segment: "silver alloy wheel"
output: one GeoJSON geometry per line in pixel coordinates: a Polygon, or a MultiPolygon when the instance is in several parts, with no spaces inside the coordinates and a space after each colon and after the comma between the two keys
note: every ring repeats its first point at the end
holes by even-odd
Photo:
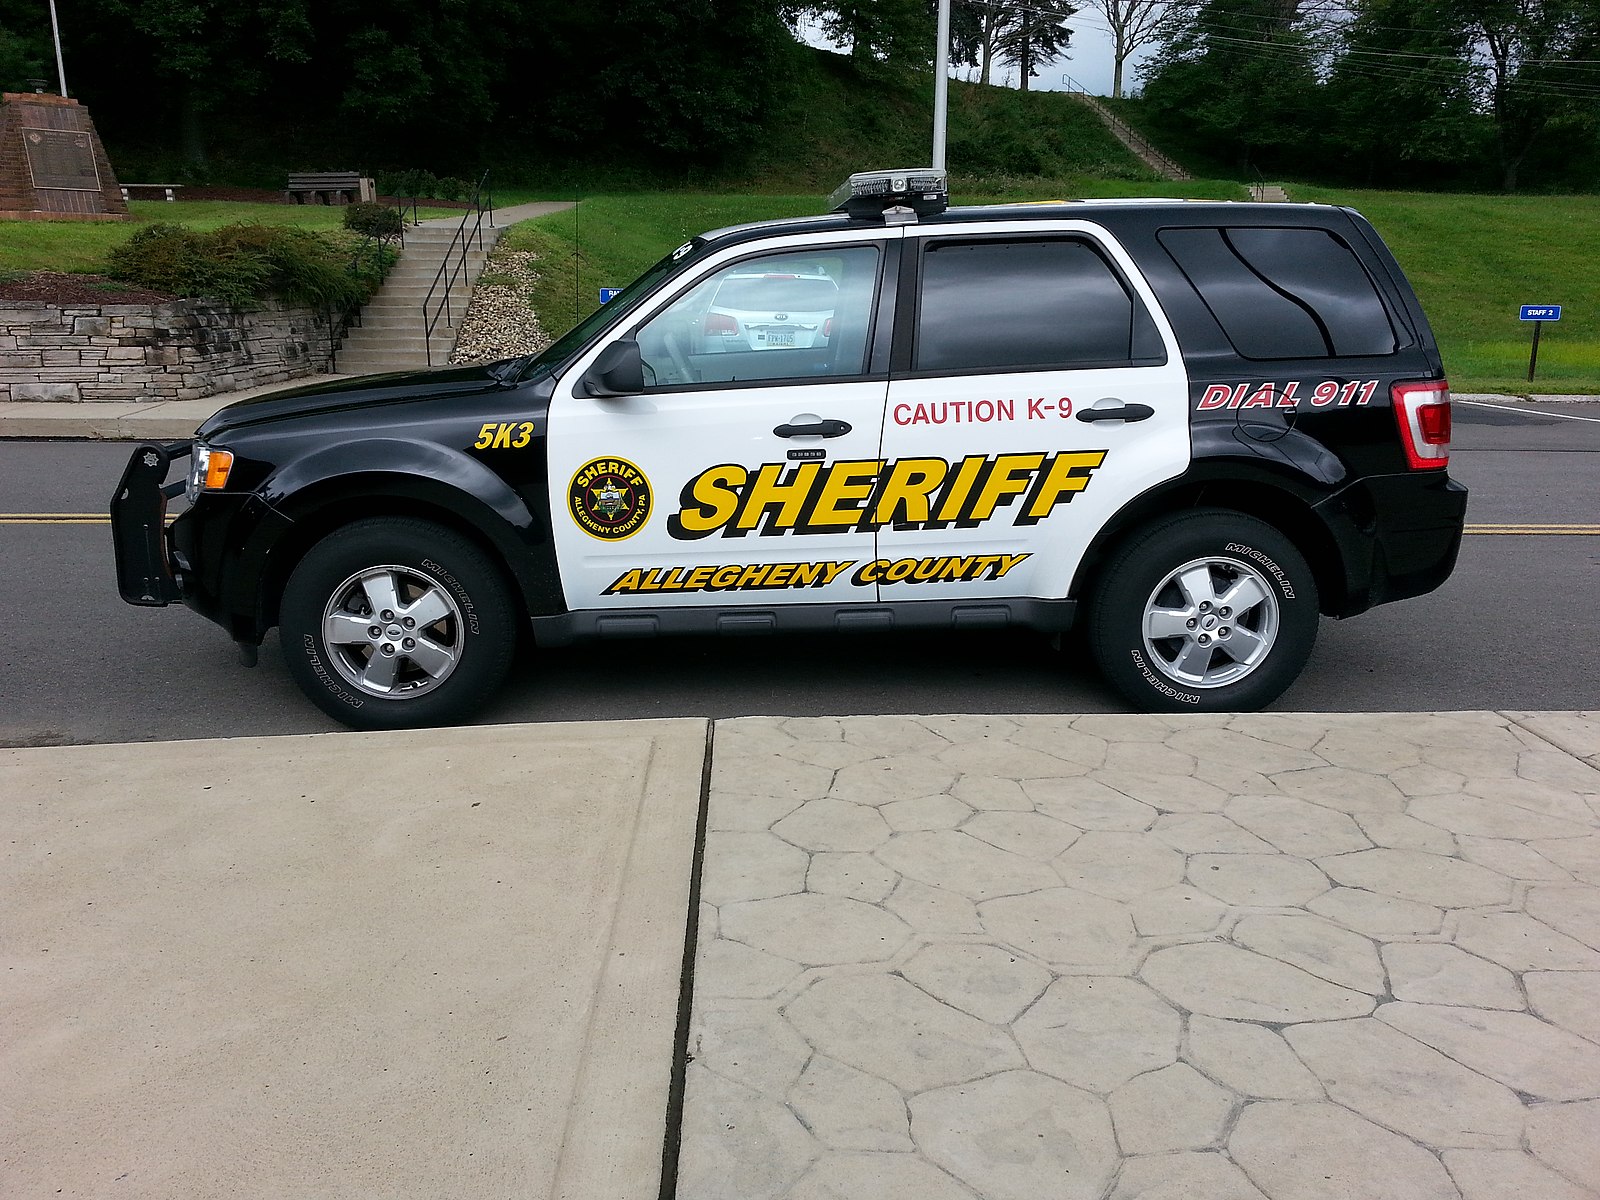
{"type": "Polygon", "coordinates": [[[447,679],[458,664],[465,629],[460,609],[452,595],[436,580],[414,568],[380,564],[353,574],[334,590],[324,610],[321,625],[323,640],[336,670],[349,684],[369,695],[387,698],[408,698],[435,689],[447,679]]]}
{"type": "Polygon", "coordinates": [[[1149,661],[1166,677],[1189,688],[1209,689],[1234,684],[1265,662],[1279,630],[1279,603],[1273,584],[1250,564],[1230,557],[1208,557],[1189,561],[1165,576],[1146,600],[1142,621],[1143,642],[1149,661]]]}

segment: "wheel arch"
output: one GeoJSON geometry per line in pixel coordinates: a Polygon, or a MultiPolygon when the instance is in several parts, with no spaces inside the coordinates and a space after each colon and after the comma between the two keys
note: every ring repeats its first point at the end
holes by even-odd
{"type": "Polygon", "coordinates": [[[502,574],[511,594],[521,599],[520,625],[530,612],[548,611],[552,595],[560,596],[559,581],[544,571],[554,572],[554,556],[548,537],[540,538],[534,517],[523,508],[528,523],[520,528],[506,519],[503,506],[493,506],[471,493],[435,479],[381,470],[327,477],[307,484],[276,503],[291,523],[269,551],[256,591],[257,623],[262,632],[278,623],[281,599],[290,574],[311,548],[335,531],[369,517],[401,517],[428,521],[453,531],[481,549],[502,574]]]}
{"type": "Polygon", "coordinates": [[[1243,513],[1278,529],[1295,544],[1310,565],[1318,591],[1320,611],[1332,616],[1345,610],[1349,576],[1343,548],[1314,505],[1327,494],[1261,471],[1252,463],[1207,462],[1184,476],[1142,494],[1118,511],[1100,530],[1081,559],[1073,579],[1069,597],[1085,600],[1096,584],[1101,566],[1132,536],[1153,520],[1189,508],[1221,508],[1243,513]]]}

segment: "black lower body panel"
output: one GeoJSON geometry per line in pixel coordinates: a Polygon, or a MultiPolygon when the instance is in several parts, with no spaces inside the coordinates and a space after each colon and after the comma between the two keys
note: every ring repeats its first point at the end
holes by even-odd
{"type": "Polygon", "coordinates": [[[583,610],[531,619],[535,638],[545,646],[567,645],[583,640],[681,635],[741,635],[791,633],[878,632],[915,629],[973,630],[1023,627],[1058,633],[1071,627],[1076,608],[1076,600],[999,598],[982,600],[936,601],[842,605],[786,605],[739,607],[679,607],[648,610],[623,609],[583,610]]]}
{"type": "Polygon", "coordinates": [[[1369,477],[1316,506],[1340,540],[1345,555],[1348,584],[1346,603],[1334,616],[1351,616],[1374,606],[1424,594],[1438,588],[1452,574],[1461,544],[1468,491],[1442,471],[1419,471],[1398,475],[1369,477]]]}

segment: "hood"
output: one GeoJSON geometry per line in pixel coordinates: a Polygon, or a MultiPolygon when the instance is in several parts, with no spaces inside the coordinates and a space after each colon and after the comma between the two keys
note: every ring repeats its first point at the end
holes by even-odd
{"type": "Polygon", "coordinates": [[[469,366],[364,376],[285,389],[236,402],[220,410],[199,427],[198,436],[202,438],[239,427],[321,413],[432,399],[447,395],[479,392],[502,386],[502,380],[495,368],[504,364],[485,364],[469,366]]]}

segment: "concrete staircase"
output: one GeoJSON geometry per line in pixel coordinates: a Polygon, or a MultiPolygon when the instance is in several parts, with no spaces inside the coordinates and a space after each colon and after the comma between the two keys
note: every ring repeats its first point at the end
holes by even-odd
{"type": "Polygon", "coordinates": [[[1074,84],[1069,85],[1069,94],[1074,95],[1097,115],[1115,137],[1151,168],[1167,179],[1178,181],[1192,180],[1192,175],[1119,118],[1096,97],[1074,84]]]}
{"type": "MultiPolygon", "coordinates": [[[[430,352],[433,367],[447,364],[472,293],[472,289],[503,226],[490,227],[487,213],[482,228],[482,248],[472,236],[465,258],[465,271],[458,271],[450,293],[448,318],[441,313],[430,338],[424,339],[423,304],[448,252],[454,269],[462,262],[460,243],[450,250],[460,220],[424,224],[408,229],[399,261],[346,335],[335,357],[335,370],[341,374],[364,374],[427,368],[430,352]]],[[[434,311],[445,291],[443,281],[434,293],[434,311]]]]}
{"type": "Polygon", "coordinates": [[[1251,200],[1259,202],[1280,203],[1289,202],[1289,196],[1285,189],[1279,185],[1261,183],[1250,186],[1251,200]]]}

